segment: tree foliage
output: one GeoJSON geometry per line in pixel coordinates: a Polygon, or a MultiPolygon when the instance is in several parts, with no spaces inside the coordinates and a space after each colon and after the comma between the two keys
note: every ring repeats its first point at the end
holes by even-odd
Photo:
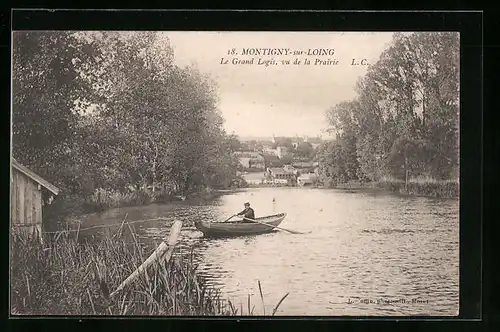
{"type": "Polygon", "coordinates": [[[295,155],[298,155],[296,156],[306,158],[310,158],[314,157],[315,152],[313,147],[311,143],[307,142],[299,142],[295,151],[295,155]]]}
{"type": "Polygon", "coordinates": [[[236,176],[236,162],[230,153],[235,150],[234,142],[222,129],[223,119],[217,108],[217,88],[213,81],[194,67],[180,67],[174,64],[174,53],[165,34],[154,32],[127,33],[123,32],[43,32],[15,32],[13,40],[13,156],[61,187],[65,192],[83,197],[100,188],[122,190],[146,188],[184,194],[208,186],[228,186],[236,176]]]}
{"type": "Polygon", "coordinates": [[[409,34],[395,34],[392,44],[383,53],[380,58],[357,83],[357,96],[354,100],[337,104],[326,113],[331,129],[337,136],[337,140],[321,150],[324,177],[346,180],[366,179],[376,181],[385,176],[403,179],[409,175],[413,177],[426,176],[438,179],[449,179],[457,176],[458,161],[459,73],[459,41],[457,33],[439,32],[426,33],[421,32],[409,34]],[[352,151],[355,151],[357,163],[352,161],[352,151]],[[349,166],[349,173],[344,169],[349,166]]]}

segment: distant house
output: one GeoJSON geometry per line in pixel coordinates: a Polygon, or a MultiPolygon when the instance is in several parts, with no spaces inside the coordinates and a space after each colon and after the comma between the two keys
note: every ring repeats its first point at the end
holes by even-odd
{"type": "Polygon", "coordinates": [[[249,151],[245,151],[243,152],[236,152],[235,155],[237,156],[240,163],[244,168],[255,168],[264,170],[265,168],[265,162],[264,158],[259,152],[249,151]]]}
{"type": "Polygon", "coordinates": [[[314,163],[311,161],[300,161],[296,162],[293,162],[292,165],[293,167],[301,169],[306,168],[310,168],[314,167],[314,163]]]}
{"type": "Polygon", "coordinates": [[[283,169],[284,171],[292,173],[297,176],[298,176],[299,172],[300,171],[291,165],[288,164],[283,167],[283,169]]]}
{"type": "Polygon", "coordinates": [[[258,161],[252,160],[250,162],[250,168],[262,170],[266,169],[265,168],[265,164],[263,160],[262,161],[258,161]]]}
{"type": "Polygon", "coordinates": [[[13,233],[25,235],[42,239],[41,235],[43,227],[42,208],[43,204],[50,204],[55,196],[59,195],[59,189],[55,186],[21,164],[13,158],[12,163],[11,183],[10,190],[11,226],[13,229],[13,233]]]}
{"type": "Polygon", "coordinates": [[[259,142],[264,149],[267,148],[272,148],[274,143],[270,140],[265,140],[263,141],[259,141],[259,142]]]}
{"type": "Polygon", "coordinates": [[[276,157],[276,149],[273,148],[268,146],[269,147],[264,147],[263,150],[264,153],[270,155],[275,155],[276,157]]]}
{"type": "Polygon", "coordinates": [[[273,148],[269,148],[269,147],[263,149],[264,153],[269,155],[273,155],[279,158],[281,158],[286,152],[286,148],[280,146],[280,147],[273,148]]]}
{"type": "Polygon", "coordinates": [[[251,158],[240,157],[239,159],[238,157],[238,160],[240,164],[241,165],[245,168],[250,168],[250,162],[251,158]]]}
{"type": "Polygon", "coordinates": [[[273,167],[280,167],[284,164],[283,163],[276,155],[267,154],[264,154],[264,160],[266,167],[266,168],[273,167]]]}
{"type": "Polygon", "coordinates": [[[263,170],[265,170],[265,162],[264,158],[261,153],[257,152],[253,152],[251,153],[250,166],[251,168],[255,168],[263,170]]]}
{"type": "Polygon", "coordinates": [[[307,173],[305,174],[301,174],[297,179],[297,184],[300,186],[313,185],[317,178],[317,175],[313,173],[307,173]]]}
{"type": "Polygon", "coordinates": [[[289,154],[289,152],[287,148],[283,146],[278,146],[276,149],[276,154],[279,159],[280,157],[280,159],[289,154]]]}
{"type": "Polygon", "coordinates": [[[246,183],[247,183],[251,185],[256,185],[261,184],[263,183],[265,178],[264,173],[265,172],[261,172],[259,173],[249,173],[242,175],[242,176],[246,183]]]}
{"type": "Polygon", "coordinates": [[[304,138],[303,137],[299,137],[297,136],[292,140],[292,144],[294,148],[294,149],[298,149],[297,148],[300,144],[304,142],[304,138]]]}
{"type": "Polygon", "coordinates": [[[315,149],[320,146],[323,141],[321,137],[309,137],[305,136],[304,138],[304,142],[307,142],[311,144],[313,148],[314,149],[315,149]]]}
{"type": "Polygon", "coordinates": [[[295,169],[297,169],[300,174],[302,174],[314,172],[315,167],[314,162],[310,161],[296,161],[298,162],[293,162],[292,165],[295,169]]]}
{"type": "Polygon", "coordinates": [[[282,168],[269,168],[266,170],[268,181],[268,182],[275,183],[285,184],[290,185],[295,185],[297,177],[296,176],[293,172],[288,171],[282,168]]]}
{"type": "Polygon", "coordinates": [[[263,152],[266,154],[270,155],[274,155],[280,159],[291,154],[287,147],[283,146],[279,146],[274,149],[275,148],[270,148],[268,147],[263,149],[263,152]]]}
{"type": "Polygon", "coordinates": [[[295,155],[292,160],[294,163],[299,162],[310,162],[311,160],[311,158],[310,157],[300,156],[295,155]]]}
{"type": "Polygon", "coordinates": [[[257,159],[261,159],[262,157],[260,153],[259,152],[251,151],[239,151],[234,153],[236,157],[243,157],[257,159]]]}

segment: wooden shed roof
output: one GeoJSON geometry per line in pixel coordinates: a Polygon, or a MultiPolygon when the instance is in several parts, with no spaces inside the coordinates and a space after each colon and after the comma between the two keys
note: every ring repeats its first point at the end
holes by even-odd
{"type": "Polygon", "coordinates": [[[36,182],[47,189],[51,192],[56,195],[58,195],[60,189],[50,183],[27,168],[19,163],[18,161],[13,158],[12,159],[12,167],[13,167],[36,182]]]}

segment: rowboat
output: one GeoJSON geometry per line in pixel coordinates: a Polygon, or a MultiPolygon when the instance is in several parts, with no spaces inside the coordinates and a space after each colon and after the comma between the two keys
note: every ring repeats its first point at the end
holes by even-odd
{"type": "Polygon", "coordinates": [[[219,222],[199,221],[195,222],[195,227],[204,234],[205,237],[228,237],[263,234],[272,232],[276,226],[280,224],[286,216],[286,212],[258,218],[254,219],[261,223],[254,222],[219,222]],[[262,223],[268,224],[267,225],[261,224],[262,223]]]}

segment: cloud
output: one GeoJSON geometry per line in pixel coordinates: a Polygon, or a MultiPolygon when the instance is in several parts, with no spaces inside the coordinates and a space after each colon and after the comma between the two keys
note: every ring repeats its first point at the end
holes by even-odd
{"type": "MultiPolygon", "coordinates": [[[[375,63],[392,38],[392,33],[327,32],[164,32],[169,38],[174,50],[176,63],[182,66],[195,63],[200,70],[209,74],[216,80],[219,87],[220,108],[226,120],[225,125],[227,130],[242,135],[260,136],[279,135],[309,135],[318,134],[326,126],[324,112],[336,103],[354,98],[356,81],[366,73],[366,66],[351,66],[353,59],[365,59],[370,63],[375,63]],[[334,49],[334,55],[316,56],[255,56],[254,65],[242,64],[221,64],[221,59],[231,59],[227,52],[233,48],[240,54],[243,48],[281,48],[295,50],[334,49]],[[326,61],[338,61],[338,65],[313,65],[316,58],[326,61]],[[259,58],[278,61],[277,65],[256,65],[259,58]],[[279,63],[282,59],[302,61],[299,65],[283,65],[279,63]],[[312,64],[307,66],[303,64],[306,57],[312,64]]],[[[250,59],[251,56],[236,55],[237,59],[250,59]]]]}

